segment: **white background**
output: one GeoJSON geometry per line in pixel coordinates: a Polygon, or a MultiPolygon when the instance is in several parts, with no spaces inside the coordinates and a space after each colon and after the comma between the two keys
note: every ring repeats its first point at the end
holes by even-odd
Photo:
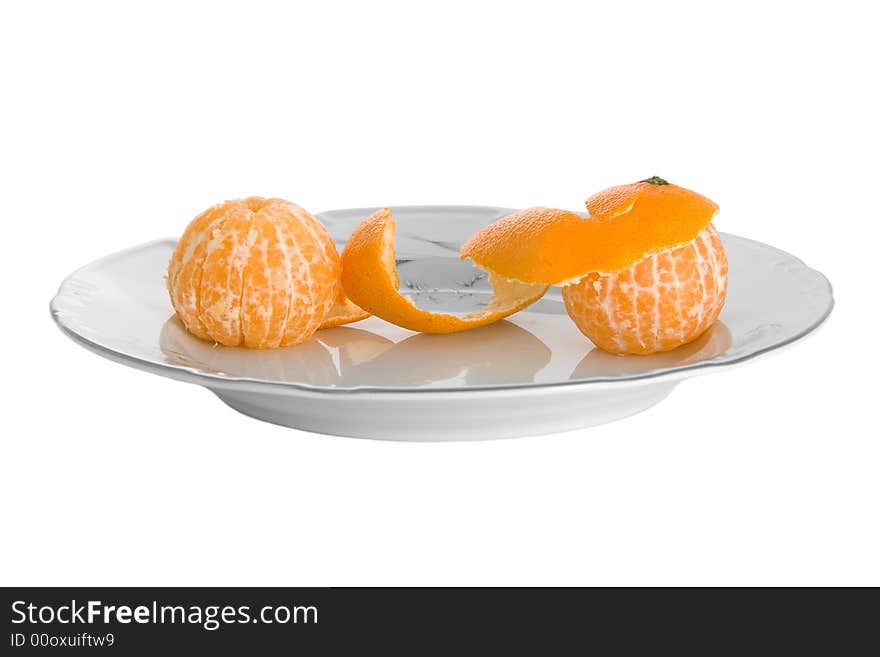
{"type": "Polygon", "coordinates": [[[212,584],[290,585],[397,584],[880,584],[878,401],[878,181],[877,24],[866,3],[602,3],[594,7],[545,1],[538,3],[322,3],[286,4],[158,3],[5,3],[0,15],[3,322],[0,584],[212,584]],[[285,196],[313,210],[416,202],[581,208],[583,199],[600,188],[657,174],[704,193],[722,206],[718,227],[789,250],[830,277],[838,307],[819,334],[774,357],[685,383],[657,408],[618,423],[561,435],[469,444],[400,444],[326,437],[255,422],[226,408],[207,390],[115,365],[73,345],[51,323],[47,305],[64,275],[110,251],[179,232],[193,215],[219,200],[253,194],[285,196]]]}

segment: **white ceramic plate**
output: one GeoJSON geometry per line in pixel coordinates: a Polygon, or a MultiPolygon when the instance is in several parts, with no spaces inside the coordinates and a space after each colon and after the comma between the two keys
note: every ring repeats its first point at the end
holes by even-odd
{"type": "MultiPolygon", "coordinates": [[[[212,345],[189,335],[174,316],[163,281],[174,240],[157,241],[114,254],[81,268],[64,281],[50,308],[57,325],[76,342],[109,359],[163,376],[204,385],[235,410],[266,421],[321,433],[396,440],[460,440],[542,434],[605,423],[642,411],[663,399],[682,379],[739,363],[792,342],[812,332],[829,314],[834,303],[828,279],[793,256],[772,247],[732,235],[722,234],[730,265],[728,299],[719,323],[699,340],[672,352],[651,356],[615,357],[594,348],[567,317],[558,288],[551,288],[541,301],[501,322],[473,331],[448,335],[418,334],[371,317],[358,323],[318,332],[310,342],[285,349],[258,351],[212,345]]],[[[421,308],[466,313],[485,305],[492,293],[483,273],[458,257],[458,248],[471,234],[512,210],[500,208],[459,206],[392,207],[398,228],[396,244],[401,286],[421,308]]],[[[319,214],[341,249],[349,233],[373,209],[350,209],[319,214]]]]}

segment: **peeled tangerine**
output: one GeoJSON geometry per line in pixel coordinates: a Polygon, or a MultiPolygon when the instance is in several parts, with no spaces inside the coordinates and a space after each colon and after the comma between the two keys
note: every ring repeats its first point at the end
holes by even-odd
{"type": "Polygon", "coordinates": [[[258,348],[281,347],[305,342],[319,328],[355,321],[368,315],[345,299],[340,283],[340,261],[334,242],[323,225],[308,212],[290,201],[250,197],[240,200],[227,201],[208,209],[189,224],[174,251],[168,268],[167,285],[173,307],[186,328],[197,337],[225,345],[258,348]]]}
{"type": "Polygon", "coordinates": [[[561,286],[567,312],[582,332],[601,349],[615,354],[647,354],[671,350],[699,338],[717,319],[725,301],[728,266],[723,246],[711,222],[719,206],[701,195],[654,177],[641,182],[609,188],[586,200],[589,219],[565,210],[534,208],[509,215],[476,234],[461,248],[461,258],[470,257],[480,266],[517,281],[561,286]]]}

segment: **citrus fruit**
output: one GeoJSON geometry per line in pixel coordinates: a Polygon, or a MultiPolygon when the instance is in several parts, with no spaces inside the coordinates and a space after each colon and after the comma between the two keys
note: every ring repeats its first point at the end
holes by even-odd
{"type": "Polygon", "coordinates": [[[704,196],[655,177],[640,182],[609,188],[587,199],[588,218],[569,211],[545,208],[533,208],[508,215],[474,235],[461,249],[461,258],[470,257],[476,264],[501,276],[524,282],[561,286],[567,311],[579,329],[599,347],[616,354],[646,354],[670,350],[697,338],[716,320],[725,300],[727,281],[727,263],[723,247],[711,222],[719,207],[704,196]]]}
{"type": "Polygon", "coordinates": [[[383,208],[368,216],[352,233],[341,255],[343,285],[345,293],[351,301],[364,310],[394,324],[412,330],[427,333],[451,333],[475,328],[492,323],[529,305],[541,297],[547,289],[546,285],[518,281],[497,275],[490,268],[488,279],[493,288],[493,296],[485,308],[461,317],[455,315],[425,311],[417,307],[410,298],[398,293],[399,281],[394,248],[395,222],[389,209],[383,208]]]}
{"type": "Polygon", "coordinates": [[[268,348],[298,344],[308,339],[320,326],[339,297],[340,264],[335,245],[323,225],[304,209],[284,199],[250,197],[240,200],[226,201],[203,212],[189,224],[174,251],[168,268],[167,285],[173,307],[187,329],[198,337],[229,346],[268,348]]]}
{"type": "Polygon", "coordinates": [[[727,263],[723,246],[711,223],[686,245],[652,254],[634,265],[610,274],[591,272],[575,283],[563,287],[562,293],[568,313],[578,327],[595,345],[608,352],[623,354],[648,354],[667,351],[690,342],[704,333],[717,319],[724,304],[727,282],[727,263]]]}

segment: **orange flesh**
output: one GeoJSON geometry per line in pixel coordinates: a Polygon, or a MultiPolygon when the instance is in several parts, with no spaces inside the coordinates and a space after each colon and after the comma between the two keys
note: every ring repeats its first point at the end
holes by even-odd
{"type": "Polygon", "coordinates": [[[418,308],[411,299],[398,293],[399,281],[396,265],[394,247],[395,221],[387,208],[375,212],[364,220],[352,234],[341,255],[343,288],[350,300],[366,311],[404,328],[427,333],[449,333],[472,329],[492,323],[529,305],[541,297],[547,289],[545,285],[536,285],[507,280],[490,271],[489,279],[494,291],[490,303],[482,310],[460,317],[453,315],[429,312],[418,308]]]}
{"type": "Polygon", "coordinates": [[[718,209],[716,204],[695,192],[673,185],[657,185],[641,182],[608,189],[587,200],[590,218],[584,218],[570,211],[544,208],[533,208],[511,214],[477,233],[461,248],[461,258],[470,257],[476,264],[501,276],[525,282],[552,285],[571,283],[590,272],[617,272],[635,264],[649,255],[689,243],[709,224],[718,209]]]}
{"type": "Polygon", "coordinates": [[[284,200],[252,197],[238,201],[228,201],[211,208],[192,221],[177,244],[169,265],[167,283],[172,305],[188,330],[198,337],[225,345],[267,348],[292,345],[305,341],[316,331],[337,299],[339,290],[339,259],[333,242],[323,225],[299,206],[284,200]]]}
{"type": "Polygon", "coordinates": [[[651,255],[632,266],[611,274],[590,273],[576,283],[564,287],[562,293],[568,313],[578,327],[595,345],[608,352],[619,354],[645,354],[668,351],[696,339],[716,321],[723,306],[726,294],[728,266],[723,246],[711,223],[686,245],[651,255]]]}

